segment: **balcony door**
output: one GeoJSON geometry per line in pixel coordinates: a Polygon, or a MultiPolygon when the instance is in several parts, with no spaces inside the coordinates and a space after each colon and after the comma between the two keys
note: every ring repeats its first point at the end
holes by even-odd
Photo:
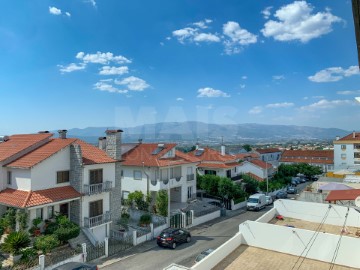
{"type": "Polygon", "coordinates": [[[103,200],[97,200],[99,201],[94,201],[89,203],[89,218],[99,216],[103,214],[103,200]]]}
{"type": "Polygon", "coordinates": [[[90,180],[89,178],[90,185],[98,184],[103,183],[103,170],[101,169],[96,169],[94,170],[90,170],[90,180]]]}
{"type": "Polygon", "coordinates": [[[68,217],[69,215],[69,203],[63,203],[65,204],[60,204],[59,208],[60,208],[59,210],[60,214],[65,216],[68,217]]]}

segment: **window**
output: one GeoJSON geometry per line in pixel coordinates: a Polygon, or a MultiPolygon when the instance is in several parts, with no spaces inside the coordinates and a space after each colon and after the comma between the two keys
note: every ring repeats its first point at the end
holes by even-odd
{"type": "Polygon", "coordinates": [[[360,157],[360,153],[359,152],[355,152],[354,154],[354,158],[359,159],[360,157]]]}
{"type": "Polygon", "coordinates": [[[341,159],[346,159],[346,154],[341,154],[341,159]]]}
{"type": "Polygon", "coordinates": [[[176,178],[181,178],[181,167],[172,167],[174,168],[170,168],[170,177],[171,179],[176,178]]]}
{"type": "Polygon", "coordinates": [[[346,150],[346,145],[341,145],[341,149],[344,150],[346,150]]]}
{"type": "Polygon", "coordinates": [[[94,170],[90,170],[90,182],[89,180],[91,186],[93,184],[98,184],[103,183],[103,170],[101,169],[96,169],[94,170]]]}
{"type": "Polygon", "coordinates": [[[36,209],[36,218],[40,218],[43,219],[43,208],[40,208],[36,209]]]}
{"type": "Polygon", "coordinates": [[[191,185],[189,188],[188,186],[187,194],[187,198],[190,199],[193,197],[193,190],[192,192],[193,187],[191,185]]]}
{"type": "Polygon", "coordinates": [[[124,170],[121,170],[121,177],[124,177],[124,170]]]}
{"type": "Polygon", "coordinates": [[[89,217],[94,217],[99,216],[103,214],[103,200],[97,200],[99,201],[90,202],[89,205],[89,217]]]}
{"type": "Polygon", "coordinates": [[[69,178],[70,172],[68,171],[58,171],[57,174],[57,184],[68,182],[69,182],[69,178]]]}
{"type": "Polygon", "coordinates": [[[48,206],[48,214],[47,218],[50,219],[54,217],[54,206],[48,206]]]}
{"type": "Polygon", "coordinates": [[[138,170],[134,170],[134,179],[137,180],[142,180],[142,172],[138,170]]]}
{"type": "Polygon", "coordinates": [[[193,167],[187,167],[187,175],[191,175],[193,172],[193,167]]]}
{"type": "Polygon", "coordinates": [[[160,175],[161,181],[168,180],[168,169],[161,169],[160,171],[160,175]]]}
{"type": "Polygon", "coordinates": [[[9,171],[7,173],[7,183],[8,185],[12,185],[12,173],[13,172],[9,171]]]}

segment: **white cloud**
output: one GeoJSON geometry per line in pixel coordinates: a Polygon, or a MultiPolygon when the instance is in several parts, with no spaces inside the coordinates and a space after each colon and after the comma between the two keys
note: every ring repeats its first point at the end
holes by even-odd
{"type": "Polygon", "coordinates": [[[360,90],[355,90],[349,91],[349,90],[347,91],[337,91],[336,93],[340,95],[356,95],[360,94],[360,90]]]}
{"type": "Polygon", "coordinates": [[[70,64],[66,66],[60,65],[57,66],[61,69],[59,69],[61,73],[69,73],[74,71],[81,70],[85,69],[86,65],[82,63],[78,65],[79,64],[73,63],[70,64]]]}
{"type": "MultiPolygon", "coordinates": [[[[176,30],[172,32],[173,36],[177,38],[179,42],[183,44],[187,41],[188,42],[219,42],[220,38],[215,34],[209,33],[204,33],[199,30],[204,29],[204,27],[187,27],[185,28],[176,30]]],[[[197,22],[199,23],[194,23],[195,26],[201,22],[197,22]]]]}
{"type": "Polygon", "coordinates": [[[128,67],[126,66],[117,67],[111,66],[103,66],[100,70],[99,74],[102,75],[120,75],[128,73],[128,67]]]}
{"type": "Polygon", "coordinates": [[[242,79],[245,80],[249,77],[246,76],[242,76],[242,79]]]}
{"type": "Polygon", "coordinates": [[[247,86],[244,84],[240,84],[240,88],[243,89],[247,86]]]}
{"type": "Polygon", "coordinates": [[[119,63],[117,64],[131,63],[131,60],[130,60],[123,56],[119,55],[117,56],[110,52],[105,53],[99,52],[98,52],[94,54],[86,54],[83,52],[79,52],[76,56],[76,58],[81,60],[85,63],[92,63],[101,64],[105,65],[111,63],[109,62],[119,63]]]}
{"type": "Polygon", "coordinates": [[[354,105],[354,101],[350,100],[329,100],[323,99],[319,101],[309,105],[300,107],[300,110],[307,111],[313,111],[321,109],[331,109],[336,108],[341,106],[345,106],[354,105]]]}
{"type": "Polygon", "coordinates": [[[360,74],[358,66],[351,66],[347,69],[343,69],[342,67],[333,67],[322,70],[318,72],[314,75],[308,77],[309,80],[315,82],[335,82],[340,80],[344,78],[345,77],[349,77],[354,75],[358,75],[360,74]]]}
{"type": "Polygon", "coordinates": [[[265,19],[269,19],[269,18],[271,15],[271,9],[274,7],[270,6],[268,7],[266,7],[263,11],[262,9],[261,13],[265,19]]]}
{"type": "Polygon", "coordinates": [[[250,114],[260,114],[262,111],[263,110],[261,106],[256,106],[254,107],[247,112],[250,114]]]}
{"type": "Polygon", "coordinates": [[[180,97],[179,97],[175,100],[180,101],[184,101],[184,99],[180,97]]]}
{"type": "Polygon", "coordinates": [[[87,0],[84,2],[90,3],[95,9],[96,7],[96,1],[94,0],[87,0]]]}
{"type": "Polygon", "coordinates": [[[50,7],[49,5],[49,13],[55,15],[61,15],[62,11],[61,13],[61,10],[55,7],[50,7]]]}
{"type": "Polygon", "coordinates": [[[71,17],[71,14],[69,12],[65,12],[66,16],[71,17]]]}
{"type": "Polygon", "coordinates": [[[112,93],[119,93],[123,94],[128,92],[128,90],[121,90],[116,88],[112,85],[104,81],[100,81],[94,84],[94,89],[101,90],[99,91],[104,91],[112,93]]]}
{"type": "Polygon", "coordinates": [[[200,34],[196,34],[193,39],[196,42],[220,42],[220,38],[217,36],[213,34],[205,33],[198,33],[200,34]]]}
{"type": "Polygon", "coordinates": [[[272,79],[275,80],[284,80],[285,78],[285,76],[283,75],[276,75],[272,76],[272,79]]]}
{"type": "Polygon", "coordinates": [[[121,80],[115,80],[115,83],[119,85],[125,85],[129,90],[136,91],[142,91],[149,87],[150,85],[147,84],[145,80],[139,78],[137,77],[131,76],[121,80]]]}
{"type": "Polygon", "coordinates": [[[258,42],[257,41],[257,36],[242,28],[240,26],[237,22],[230,21],[223,25],[223,34],[226,36],[224,42],[223,42],[225,46],[225,53],[230,55],[231,54],[235,54],[241,52],[243,46],[258,42]]]}
{"type": "Polygon", "coordinates": [[[204,29],[208,28],[208,24],[209,24],[213,21],[209,19],[205,19],[205,20],[193,23],[193,25],[199,28],[204,29]]]}
{"type": "Polygon", "coordinates": [[[310,41],[312,39],[317,38],[332,31],[332,23],[341,22],[342,19],[332,14],[328,8],[323,12],[313,13],[314,7],[305,1],[294,1],[293,3],[283,6],[276,11],[274,15],[278,20],[270,20],[265,23],[264,27],[261,31],[265,37],[272,37],[276,40],[281,41],[290,41],[297,40],[303,43],[310,41]]]}
{"type": "Polygon", "coordinates": [[[293,107],[294,105],[294,103],[288,102],[284,102],[282,103],[278,103],[268,104],[264,107],[269,108],[286,108],[293,107]]]}
{"type": "Polygon", "coordinates": [[[202,88],[198,89],[198,96],[196,97],[210,97],[208,98],[217,97],[229,97],[231,96],[221,90],[217,90],[210,87],[204,87],[206,88],[202,88]]]}

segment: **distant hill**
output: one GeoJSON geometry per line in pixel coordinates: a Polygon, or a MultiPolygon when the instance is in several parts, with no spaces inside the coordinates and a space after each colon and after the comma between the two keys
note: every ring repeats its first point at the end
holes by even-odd
{"type": "Polygon", "coordinates": [[[79,137],[89,142],[96,143],[98,137],[103,136],[106,129],[123,129],[123,140],[126,142],[137,141],[140,137],[144,142],[159,141],[171,141],[175,142],[186,141],[195,141],[197,140],[209,142],[219,142],[222,136],[225,142],[253,143],[261,141],[272,142],[277,142],[293,140],[307,141],[322,140],[326,140],[330,141],[334,140],[336,136],[343,136],[351,132],[335,128],[321,128],[304,126],[286,125],[273,125],[255,124],[251,123],[231,125],[209,124],[192,121],[186,122],[168,122],[153,124],[148,124],[129,128],[107,127],[90,127],[82,129],[75,128],[68,131],[69,137],[79,137]]]}

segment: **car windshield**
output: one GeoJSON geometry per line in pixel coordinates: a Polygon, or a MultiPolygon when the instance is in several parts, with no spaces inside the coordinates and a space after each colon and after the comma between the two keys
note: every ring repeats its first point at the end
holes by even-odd
{"type": "Polygon", "coordinates": [[[163,232],[160,234],[160,238],[161,237],[165,238],[170,236],[171,235],[167,232],[163,232]]]}
{"type": "Polygon", "coordinates": [[[248,201],[250,203],[258,203],[259,200],[256,198],[249,198],[248,201]]]}

